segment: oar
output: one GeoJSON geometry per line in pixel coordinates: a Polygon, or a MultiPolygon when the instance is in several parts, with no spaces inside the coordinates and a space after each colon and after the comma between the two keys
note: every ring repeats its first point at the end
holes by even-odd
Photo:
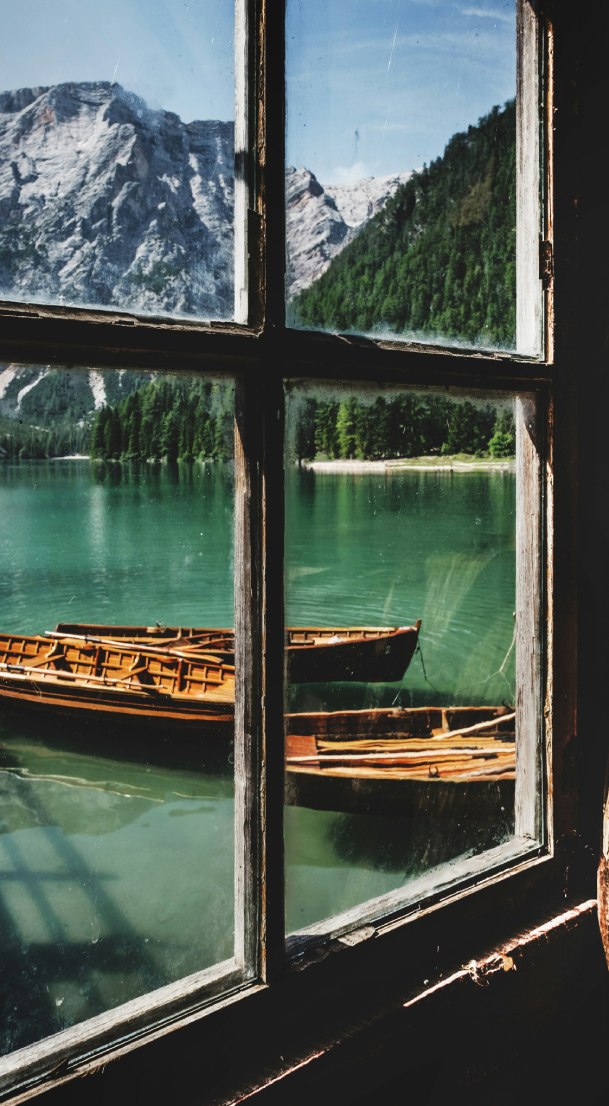
{"type": "Polygon", "coordinates": [[[471,747],[444,748],[440,749],[429,747],[428,751],[421,749],[411,752],[405,751],[381,753],[371,753],[329,754],[323,753],[289,756],[285,759],[287,763],[303,763],[318,761],[322,764],[345,762],[351,762],[372,764],[389,760],[397,762],[418,760],[422,762],[450,756],[464,758],[470,756],[475,759],[486,758],[497,758],[503,752],[507,757],[512,755],[512,751],[508,743],[501,743],[497,749],[488,749],[481,750],[475,746],[471,747]]]}
{"type": "MultiPolygon", "coordinates": [[[[45,631],[45,637],[58,639],[68,643],[73,642],[77,643],[81,642],[102,645],[128,653],[141,652],[147,653],[157,656],[166,656],[175,657],[179,659],[192,660],[192,655],[175,649],[169,650],[160,646],[149,645],[148,643],[143,644],[108,638],[85,635],[68,635],[55,631],[45,631]]],[[[221,667],[233,667],[228,665],[219,657],[212,653],[205,652],[196,655],[196,660],[215,664],[221,667]]]]}

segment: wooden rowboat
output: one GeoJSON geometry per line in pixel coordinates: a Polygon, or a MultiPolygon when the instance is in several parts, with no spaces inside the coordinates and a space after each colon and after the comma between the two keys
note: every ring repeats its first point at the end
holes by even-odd
{"type": "Polygon", "coordinates": [[[27,706],[58,714],[91,718],[112,717],[127,720],[157,721],[170,726],[178,723],[212,727],[234,722],[235,668],[202,651],[193,656],[175,649],[170,655],[157,649],[123,643],[109,644],[3,633],[0,637],[0,701],[6,705],[27,706]]]}
{"type": "MultiPolygon", "coordinates": [[[[419,619],[414,625],[402,627],[305,627],[287,629],[286,636],[288,677],[292,682],[339,681],[394,682],[402,679],[417,647],[421,623],[419,619]]],[[[215,628],[110,625],[75,623],[59,623],[53,631],[48,631],[46,636],[61,639],[65,638],[103,644],[122,643],[162,646],[167,652],[212,653],[224,663],[234,665],[234,634],[231,629],[215,628]]]]}
{"type": "Polygon", "coordinates": [[[515,714],[506,707],[432,707],[293,714],[286,716],[286,802],[320,809],[362,813],[401,813],[425,806],[433,794],[444,806],[462,804],[464,812],[476,811],[480,797],[488,806],[489,796],[504,809],[513,808],[515,769],[515,714]]]}
{"type": "MultiPolygon", "coordinates": [[[[112,638],[94,634],[72,635],[59,630],[46,635],[0,634],[0,701],[14,705],[27,705],[55,713],[95,717],[112,715],[115,720],[156,720],[168,725],[189,723],[214,725],[232,721],[234,716],[235,670],[220,650],[204,651],[203,642],[194,635],[176,634],[170,641],[150,635],[137,641],[136,635],[112,638]]],[[[315,656],[312,646],[295,641],[299,634],[308,642],[308,631],[295,631],[294,656],[315,656]]],[[[341,652],[334,666],[328,662],[323,673],[325,679],[337,678],[334,671],[345,673],[346,656],[341,652]]],[[[323,647],[329,659],[340,646],[329,639],[323,647]]],[[[408,649],[414,651],[418,630],[418,623],[408,638],[408,649]]],[[[346,651],[363,639],[354,636],[341,643],[346,651]]],[[[371,644],[379,649],[391,648],[373,639],[371,644]]],[[[205,643],[211,647],[211,631],[205,631],[205,643]]],[[[374,653],[367,660],[374,673],[374,653]]]]}
{"type": "MultiPolygon", "coordinates": [[[[465,799],[465,813],[470,814],[473,800],[485,784],[485,798],[491,790],[502,811],[513,805],[515,765],[514,713],[503,707],[414,708],[286,714],[286,802],[326,810],[387,813],[427,801],[430,793],[465,799]]],[[[233,733],[235,682],[234,667],[219,661],[215,655],[141,644],[6,634],[0,636],[0,703],[33,708],[53,716],[130,724],[160,722],[168,732],[192,729],[195,734],[219,730],[230,740],[233,733]]]]}

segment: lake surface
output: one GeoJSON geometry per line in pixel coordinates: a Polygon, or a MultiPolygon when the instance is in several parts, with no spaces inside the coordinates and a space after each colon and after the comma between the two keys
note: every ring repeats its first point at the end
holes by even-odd
{"type": "MultiPolygon", "coordinates": [[[[0,922],[3,950],[2,1049],[4,1053],[232,956],[233,941],[233,793],[231,741],[180,744],[167,732],[151,747],[146,735],[55,723],[1,710],[0,715],[0,922]]],[[[286,597],[290,625],[408,624],[421,618],[420,648],[400,684],[310,684],[288,689],[291,710],[385,705],[514,704],[515,485],[512,473],[407,471],[379,474],[320,474],[292,469],[287,476],[286,597]]],[[[0,631],[41,633],[64,621],[232,626],[233,477],[230,465],[132,466],[60,461],[0,465],[0,631]]],[[[287,926],[289,934],[395,888],[449,858],[497,844],[513,833],[513,809],[509,804],[488,818],[430,809],[395,817],[286,806],[287,926]]]]}

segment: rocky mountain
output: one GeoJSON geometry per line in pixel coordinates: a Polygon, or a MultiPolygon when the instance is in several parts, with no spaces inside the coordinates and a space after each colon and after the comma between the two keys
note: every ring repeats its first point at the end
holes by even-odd
{"type": "MultiPolygon", "coordinates": [[[[186,125],[174,113],[150,110],[141,99],[116,84],[98,81],[0,93],[0,293],[10,298],[110,307],[129,311],[220,319],[230,317],[233,309],[233,123],[201,120],[186,125]]],[[[307,169],[287,169],[288,297],[302,290],[322,273],[333,258],[408,176],[365,180],[354,185],[324,188],[307,169]]]]}
{"type": "Polygon", "coordinates": [[[67,419],[77,423],[85,423],[93,412],[108,404],[114,405],[139,387],[150,378],[151,373],[120,370],[73,369],[69,371],[56,368],[49,365],[29,366],[10,364],[4,366],[0,365],[0,418],[26,420],[33,425],[45,427],[67,419]]]}
{"type": "Polygon", "coordinates": [[[360,228],[379,211],[400,186],[410,178],[411,173],[362,180],[350,185],[322,186],[312,172],[303,167],[296,168],[289,166],[286,171],[286,250],[287,254],[286,281],[288,299],[292,299],[322,275],[336,256],[355,236],[360,228]]]}
{"type": "Polygon", "coordinates": [[[222,318],[232,313],[233,123],[213,121],[184,123],[173,113],[149,110],[142,100],[114,84],[98,82],[19,90],[0,95],[0,289],[8,297],[113,307],[127,310],[222,318]]]}
{"type": "MultiPolygon", "coordinates": [[[[233,123],[203,120],[185,124],[172,112],[150,110],[142,100],[113,82],[63,84],[0,93],[0,297],[109,308],[145,314],[222,319],[233,313],[233,123]]],[[[310,170],[290,167],[286,173],[287,217],[287,292],[289,299],[309,286],[411,174],[324,188],[310,170]]],[[[133,385],[134,376],[84,370],[68,377],[46,367],[0,366],[0,418],[24,417],[43,427],[69,410],[77,421],[126,394],[133,385]]]]}

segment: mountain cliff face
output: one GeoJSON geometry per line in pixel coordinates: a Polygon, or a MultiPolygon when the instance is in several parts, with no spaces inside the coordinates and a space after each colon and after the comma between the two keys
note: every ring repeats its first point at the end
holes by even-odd
{"type": "MultiPolygon", "coordinates": [[[[0,296],[31,302],[42,301],[99,307],[149,314],[222,319],[233,314],[233,123],[201,120],[186,125],[173,113],[150,110],[143,101],[115,83],[72,83],[0,93],[0,296]]],[[[288,297],[300,292],[325,271],[331,261],[397,188],[401,178],[384,178],[325,190],[309,170],[289,168],[286,174],[287,213],[288,297]]],[[[107,402],[113,403],[132,388],[132,375],[83,370],[59,383],[57,370],[0,365],[0,417],[27,417],[42,425],[70,411],[75,419],[83,418],[107,402]]]]}
{"type": "Polygon", "coordinates": [[[97,82],[21,90],[0,94],[0,289],[6,297],[112,307],[127,310],[221,318],[232,314],[233,123],[210,121],[185,124],[173,113],[149,110],[142,101],[115,84],[97,82]]]}

